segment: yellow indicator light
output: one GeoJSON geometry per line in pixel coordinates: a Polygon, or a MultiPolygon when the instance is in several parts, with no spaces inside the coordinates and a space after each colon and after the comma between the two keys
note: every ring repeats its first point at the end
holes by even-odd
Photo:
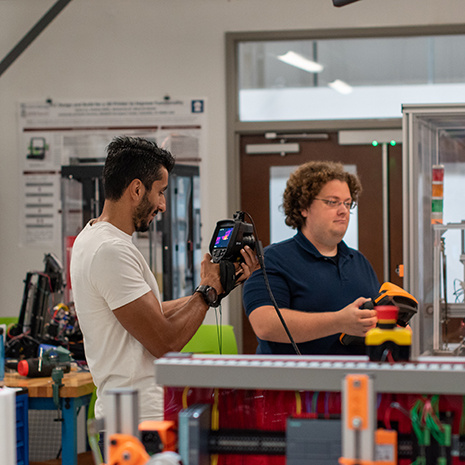
{"type": "Polygon", "coordinates": [[[441,183],[435,184],[437,183],[433,183],[432,186],[432,197],[435,198],[442,198],[443,196],[444,189],[443,188],[443,184],[441,183]]]}

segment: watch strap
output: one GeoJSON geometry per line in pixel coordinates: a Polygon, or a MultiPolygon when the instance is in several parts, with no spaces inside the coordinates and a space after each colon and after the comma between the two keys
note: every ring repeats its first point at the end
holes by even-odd
{"type": "Polygon", "coordinates": [[[199,285],[194,291],[194,293],[197,292],[201,294],[204,300],[210,308],[211,307],[216,307],[220,304],[220,299],[219,299],[216,291],[213,287],[206,285],[199,285]],[[207,293],[211,290],[213,290],[216,296],[216,299],[212,300],[207,293]]]}

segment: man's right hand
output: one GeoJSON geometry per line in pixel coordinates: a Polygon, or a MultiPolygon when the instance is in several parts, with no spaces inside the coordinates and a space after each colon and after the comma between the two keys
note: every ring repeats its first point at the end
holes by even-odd
{"type": "Polygon", "coordinates": [[[376,310],[360,309],[360,306],[371,299],[361,297],[338,312],[340,319],[340,332],[356,336],[364,337],[368,331],[376,326],[377,320],[377,314],[376,310]]]}
{"type": "Polygon", "coordinates": [[[221,284],[220,275],[220,267],[218,263],[213,263],[211,255],[208,253],[206,253],[203,258],[201,264],[200,275],[201,279],[200,284],[207,285],[212,287],[216,290],[218,295],[224,292],[223,288],[221,284]]]}

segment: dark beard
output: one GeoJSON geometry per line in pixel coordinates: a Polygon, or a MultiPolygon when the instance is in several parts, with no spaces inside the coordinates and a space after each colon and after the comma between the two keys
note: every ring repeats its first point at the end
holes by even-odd
{"type": "Polygon", "coordinates": [[[135,232],[147,232],[149,229],[150,225],[147,221],[141,220],[140,221],[138,224],[135,224],[135,232]]]}
{"type": "MultiPolygon", "coordinates": [[[[153,212],[153,207],[148,200],[147,196],[145,195],[142,200],[140,204],[136,209],[133,215],[133,219],[134,227],[136,232],[145,232],[149,230],[150,226],[150,222],[146,218],[153,212]]],[[[159,212],[156,210],[156,214],[159,212]]]]}

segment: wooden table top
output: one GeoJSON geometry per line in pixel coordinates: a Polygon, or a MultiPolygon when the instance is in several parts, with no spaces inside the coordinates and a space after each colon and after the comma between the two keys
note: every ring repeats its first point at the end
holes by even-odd
{"type": "MultiPolygon", "coordinates": [[[[53,397],[53,381],[51,377],[35,378],[29,378],[22,376],[17,373],[5,373],[4,382],[5,386],[12,387],[24,387],[28,389],[28,393],[30,397],[53,397]]],[[[93,383],[92,377],[89,372],[72,372],[64,374],[62,381],[64,386],[60,388],[60,397],[64,398],[69,397],[80,397],[92,393],[95,387],[93,383]]]]}

